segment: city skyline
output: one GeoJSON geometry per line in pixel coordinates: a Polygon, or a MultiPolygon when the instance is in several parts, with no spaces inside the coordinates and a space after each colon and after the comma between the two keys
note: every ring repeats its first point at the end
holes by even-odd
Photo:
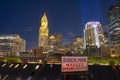
{"type": "Polygon", "coordinates": [[[27,1],[22,0],[18,1],[14,0],[6,0],[4,1],[0,1],[0,24],[1,26],[0,35],[5,34],[19,34],[22,38],[26,39],[27,49],[32,49],[33,47],[37,47],[38,41],[39,28],[41,24],[41,17],[45,11],[48,19],[48,27],[50,32],[48,33],[52,34],[59,33],[63,34],[63,39],[65,43],[72,41],[75,36],[83,35],[83,29],[85,28],[85,24],[90,21],[99,21],[105,29],[106,24],[107,25],[108,25],[108,21],[107,16],[108,10],[110,7],[111,6],[120,3],[120,1],[118,0],[111,1],[107,0],[106,1],[102,0],[90,0],[92,1],[86,0],[87,1],[81,0],[75,0],[71,1],[67,0],[60,0],[58,1],[54,0],[50,1],[46,0],[41,0],[37,1],[33,0],[25,0],[27,1]]]}

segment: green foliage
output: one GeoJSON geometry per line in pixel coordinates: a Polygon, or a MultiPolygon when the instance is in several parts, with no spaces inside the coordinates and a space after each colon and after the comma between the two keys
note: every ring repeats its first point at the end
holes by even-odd
{"type": "Polygon", "coordinates": [[[120,57],[94,57],[88,56],[88,63],[97,64],[109,64],[111,62],[109,61],[114,61],[116,63],[114,64],[120,65],[120,57]]]}
{"type": "Polygon", "coordinates": [[[22,61],[19,57],[13,56],[8,56],[4,58],[3,62],[14,62],[21,63],[22,61]]]}

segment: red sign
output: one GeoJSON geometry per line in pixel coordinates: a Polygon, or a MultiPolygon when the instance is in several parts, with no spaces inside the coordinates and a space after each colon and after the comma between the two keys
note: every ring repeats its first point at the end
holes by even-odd
{"type": "Polygon", "coordinates": [[[62,62],[61,71],[64,72],[71,72],[75,71],[73,72],[78,71],[87,71],[88,69],[88,61],[87,57],[72,57],[74,56],[70,57],[66,56],[68,57],[62,57],[62,62]]]}

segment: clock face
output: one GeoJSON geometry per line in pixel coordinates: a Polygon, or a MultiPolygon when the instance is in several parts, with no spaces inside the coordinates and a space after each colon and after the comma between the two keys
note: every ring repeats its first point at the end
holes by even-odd
{"type": "Polygon", "coordinates": [[[42,21],[42,26],[47,27],[47,23],[44,19],[44,21],[42,21]]]}
{"type": "Polygon", "coordinates": [[[46,22],[42,22],[43,27],[45,24],[46,26],[46,22]]]}

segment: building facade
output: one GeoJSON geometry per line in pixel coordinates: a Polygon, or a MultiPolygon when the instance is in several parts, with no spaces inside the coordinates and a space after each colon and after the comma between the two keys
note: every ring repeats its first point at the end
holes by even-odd
{"type": "Polygon", "coordinates": [[[87,46],[91,47],[89,46],[97,46],[99,48],[103,43],[104,45],[104,35],[103,31],[102,26],[99,22],[88,22],[85,26],[84,34],[84,38],[85,48],[87,46]]]}
{"type": "Polygon", "coordinates": [[[0,55],[3,56],[16,55],[18,51],[19,52],[25,52],[26,44],[26,40],[22,38],[17,34],[12,34],[14,35],[0,35],[0,55]]]}
{"type": "Polygon", "coordinates": [[[84,33],[84,48],[88,50],[86,51],[89,52],[90,54],[90,52],[94,53],[95,52],[99,52],[99,50],[97,50],[101,47],[100,46],[105,44],[104,40],[105,42],[104,33],[102,27],[102,25],[98,22],[94,22],[96,21],[92,22],[88,22],[85,26],[84,33]]]}
{"type": "Polygon", "coordinates": [[[48,37],[49,33],[48,24],[48,20],[46,16],[46,13],[44,13],[41,19],[41,25],[39,29],[39,34],[38,47],[46,47],[48,44],[48,37]]]}
{"type": "Polygon", "coordinates": [[[79,36],[75,37],[73,41],[70,46],[71,46],[71,50],[78,52],[81,52],[79,51],[83,50],[83,37],[82,36],[79,36]]]}
{"type": "Polygon", "coordinates": [[[54,34],[56,35],[51,35],[49,38],[49,40],[50,52],[52,51],[54,53],[59,53],[60,51],[59,50],[61,49],[62,45],[62,34],[54,34]]]}
{"type": "Polygon", "coordinates": [[[56,39],[56,45],[58,48],[62,47],[62,34],[57,34],[55,35],[56,39]]]}
{"type": "Polygon", "coordinates": [[[56,47],[56,37],[53,35],[52,34],[49,38],[49,45],[52,47],[56,47]]]}
{"type": "Polygon", "coordinates": [[[109,12],[108,15],[109,19],[109,23],[108,28],[109,26],[110,39],[112,47],[116,44],[120,44],[120,4],[116,4],[118,5],[114,5],[109,8],[109,12]]]}

